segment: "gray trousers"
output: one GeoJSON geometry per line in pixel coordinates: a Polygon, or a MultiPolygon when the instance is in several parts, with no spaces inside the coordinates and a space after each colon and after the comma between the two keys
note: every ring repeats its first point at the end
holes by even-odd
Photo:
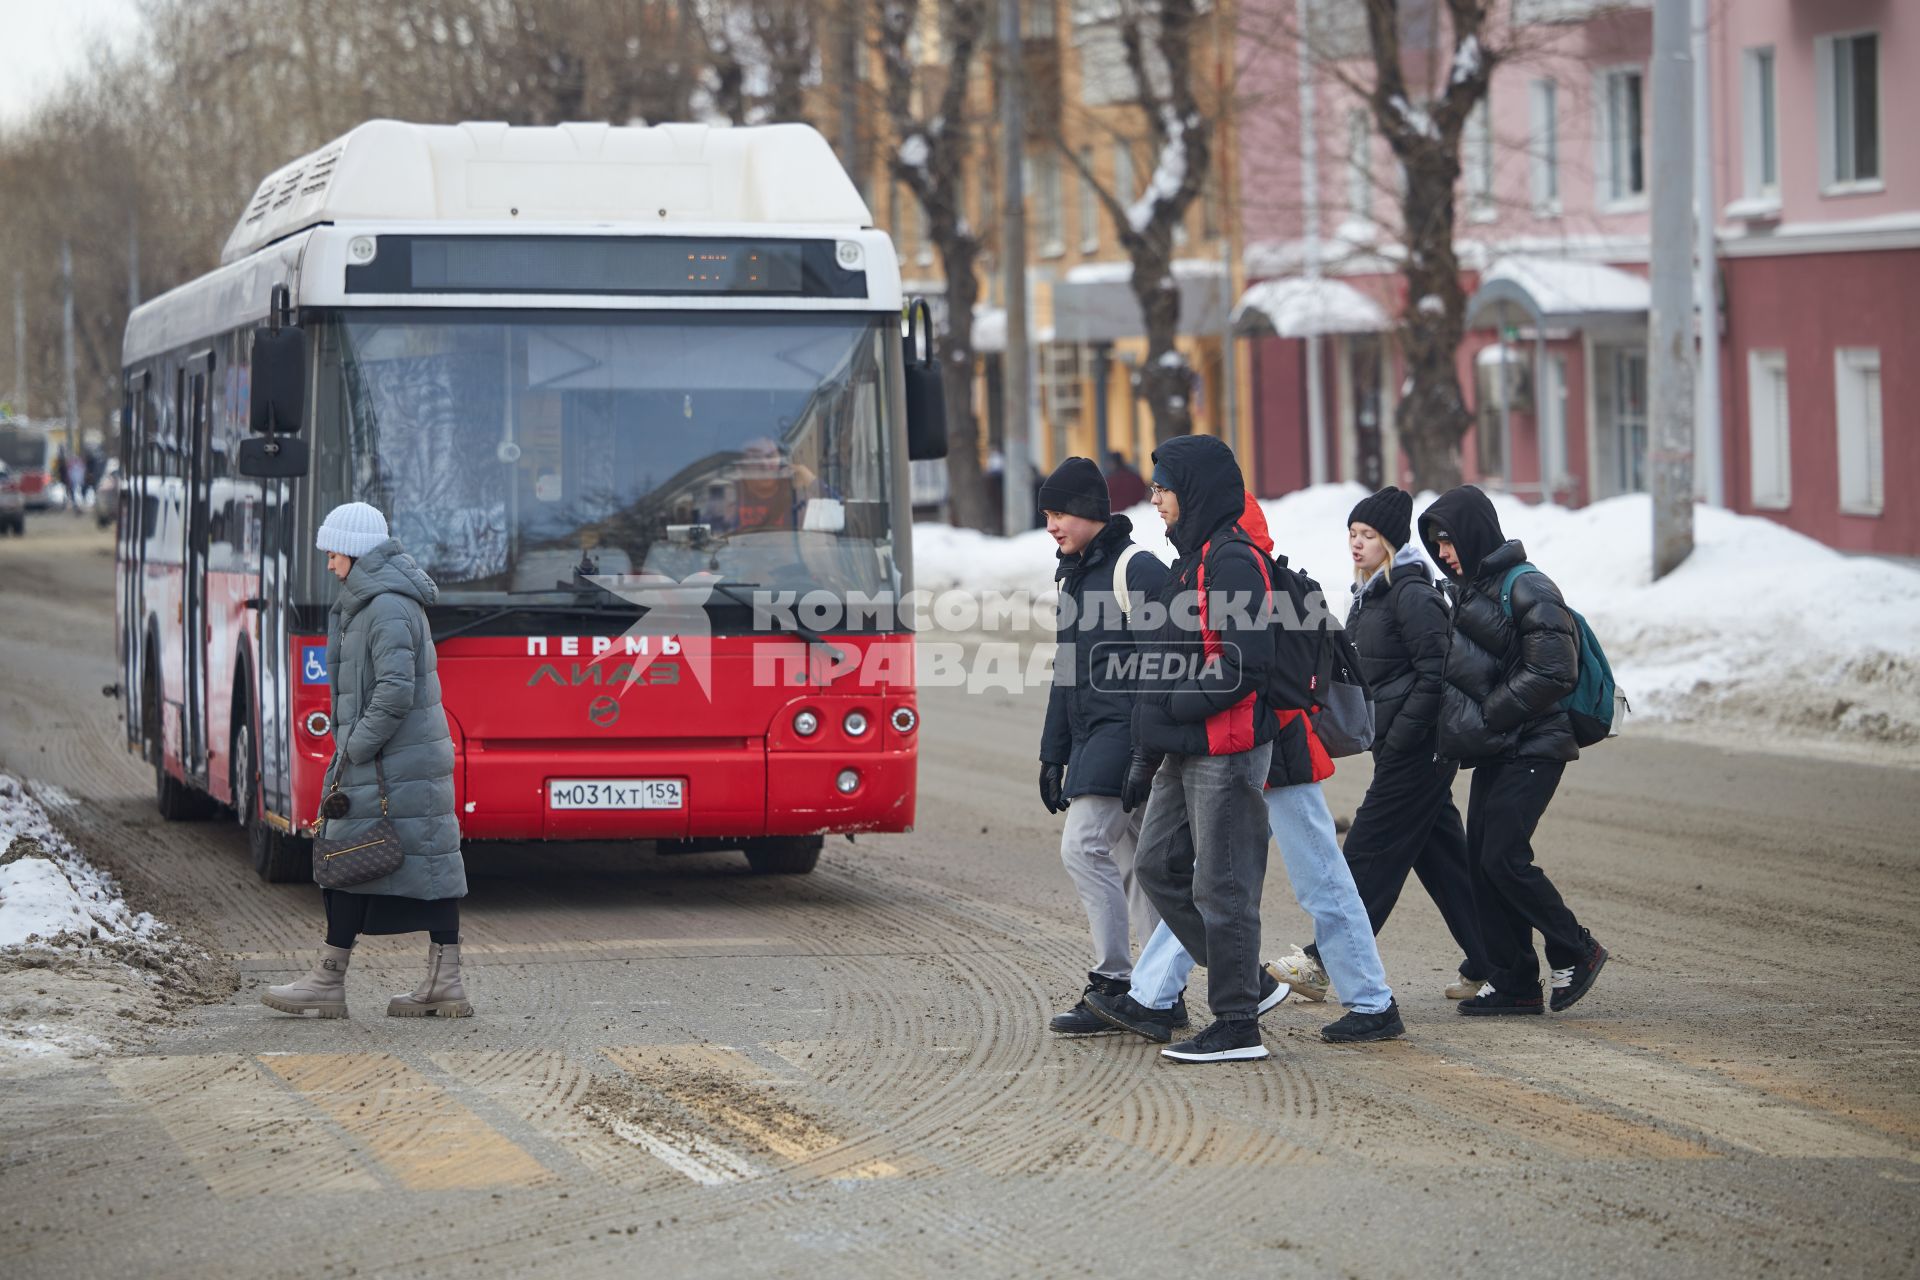
{"type": "Polygon", "coordinates": [[[1271,743],[1240,753],[1216,756],[1168,756],[1155,776],[1145,811],[1136,858],[1137,875],[1157,910],[1188,953],[1208,970],[1208,1003],[1216,1019],[1253,1019],[1260,996],[1260,904],[1268,857],[1269,821],[1263,793],[1271,759],[1271,743]]]}
{"type": "Polygon", "coordinates": [[[1089,921],[1093,944],[1092,972],[1109,978],[1128,979],[1132,970],[1131,937],[1144,943],[1160,921],[1135,875],[1135,858],[1142,813],[1124,813],[1118,797],[1082,795],[1070,801],[1061,840],[1061,859],[1080,896],[1089,921]]]}

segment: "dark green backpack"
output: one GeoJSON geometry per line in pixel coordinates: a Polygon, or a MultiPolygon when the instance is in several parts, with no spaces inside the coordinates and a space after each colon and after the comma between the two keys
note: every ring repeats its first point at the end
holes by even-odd
{"type": "MultiPolygon", "coordinates": [[[[1594,632],[1583,615],[1569,606],[1568,610],[1576,622],[1578,630],[1578,658],[1576,686],[1555,705],[1569,714],[1577,746],[1589,747],[1617,734],[1616,720],[1627,707],[1625,696],[1618,691],[1609,662],[1594,632]]],[[[1510,620],[1513,616],[1511,597],[1513,583],[1522,574],[1540,571],[1530,563],[1524,562],[1505,573],[1501,583],[1501,607],[1510,620]]]]}

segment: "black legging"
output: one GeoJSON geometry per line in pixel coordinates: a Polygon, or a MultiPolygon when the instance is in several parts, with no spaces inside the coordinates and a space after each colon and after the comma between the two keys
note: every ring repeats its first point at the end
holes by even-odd
{"type": "MultiPolygon", "coordinates": [[[[331,891],[324,894],[327,925],[325,942],[329,946],[350,949],[367,926],[369,910],[377,898],[371,895],[331,891]]],[[[429,929],[430,942],[443,945],[459,944],[458,911],[457,900],[449,899],[430,904],[422,903],[421,908],[432,906],[452,927],[429,929]]]]}

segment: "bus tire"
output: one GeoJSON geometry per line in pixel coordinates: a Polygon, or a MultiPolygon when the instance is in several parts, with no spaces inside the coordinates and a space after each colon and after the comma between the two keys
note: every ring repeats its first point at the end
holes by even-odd
{"type": "Polygon", "coordinates": [[[231,780],[236,812],[246,832],[251,863],[257,875],[267,883],[290,883],[308,880],[311,875],[311,842],[282,831],[266,820],[262,801],[256,790],[260,775],[257,744],[253,730],[250,709],[243,705],[233,732],[230,760],[240,770],[231,780]]]}
{"type": "Polygon", "coordinates": [[[823,836],[806,837],[774,837],[748,841],[744,850],[750,869],[757,874],[801,875],[811,873],[817,865],[824,843],[823,836]]]}

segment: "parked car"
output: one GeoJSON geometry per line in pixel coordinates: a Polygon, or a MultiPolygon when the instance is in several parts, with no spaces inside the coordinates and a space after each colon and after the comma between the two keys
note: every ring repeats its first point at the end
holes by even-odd
{"type": "Polygon", "coordinates": [[[25,496],[17,479],[4,462],[0,462],[0,535],[11,533],[17,536],[24,534],[25,496]]]}
{"type": "Polygon", "coordinates": [[[97,527],[106,528],[117,519],[121,484],[120,461],[117,457],[107,461],[93,494],[93,509],[97,527]]]}

